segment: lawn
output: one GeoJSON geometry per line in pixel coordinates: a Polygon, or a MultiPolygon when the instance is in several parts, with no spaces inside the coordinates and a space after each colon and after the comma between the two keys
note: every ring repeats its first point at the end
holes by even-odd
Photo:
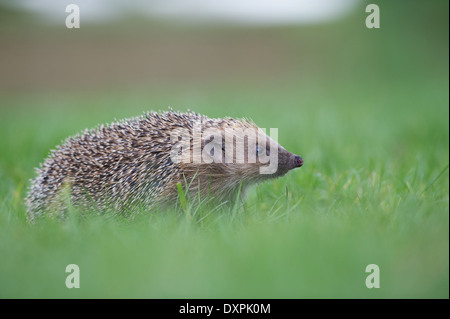
{"type": "MultiPolygon", "coordinates": [[[[215,27],[210,29],[160,26],[148,36],[161,39],[164,35],[172,46],[186,51],[162,58],[170,70],[171,58],[181,70],[174,72],[149,66],[159,76],[138,80],[128,73],[123,83],[110,81],[111,74],[86,76],[86,83],[75,67],[67,67],[67,78],[51,78],[58,72],[50,68],[40,79],[23,80],[15,74],[1,74],[0,99],[0,298],[418,298],[449,298],[449,172],[448,3],[443,2],[424,8],[417,2],[411,2],[410,14],[405,15],[402,5],[379,1],[382,9],[381,30],[369,30],[364,27],[364,10],[341,22],[318,26],[259,29],[215,27]],[[178,110],[192,109],[212,117],[245,117],[253,119],[261,128],[278,127],[280,145],[304,158],[304,166],[279,179],[261,184],[252,189],[243,205],[230,210],[192,207],[188,215],[177,209],[164,212],[145,212],[133,219],[122,218],[113,214],[80,216],[76,211],[64,221],[44,220],[33,225],[27,224],[24,198],[35,168],[65,138],[102,123],[138,115],[147,110],[165,110],[169,105],[178,110]],[[65,284],[68,264],[77,264],[80,269],[80,289],[68,289],[65,284]],[[380,288],[367,289],[365,268],[374,263],[380,268],[380,288]],[[227,48],[232,55],[197,59],[195,54],[206,51],[216,54],[227,48]],[[183,55],[194,67],[182,70],[183,55]],[[258,58],[251,55],[265,49],[258,58]]],[[[80,54],[104,52],[96,42],[108,37],[112,47],[136,45],[145,34],[139,25],[126,29],[122,24],[110,28],[97,26],[67,38],[57,27],[42,26],[31,32],[27,26],[15,31],[20,45],[47,48],[51,46],[55,56],[36,56],[36,70],[64,54],[61,47],[74,41],[80,54]],[[43,41],[36,43],[31,40],[37,34],[43,41]]],[[[15,46],[12,34],[1,40],[15,46]]]]}

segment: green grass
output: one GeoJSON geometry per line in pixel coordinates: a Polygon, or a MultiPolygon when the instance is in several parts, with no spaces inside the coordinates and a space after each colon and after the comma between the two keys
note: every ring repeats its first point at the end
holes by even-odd
{"type": "Polygon", "coordinates": [[[224,81],[205,85],[164,85],[144,89],[84,92],[54,92],[0,93],[0,297],[63,298],[81,297],[194,298],[449,298],[449,172],[448,30],[440,27],[448,23],[448,9],[436,25],[432,8],[405,17],[398,6],[396,11],[383,9],[382,29],[374,32],[352,26],[352,21],[335,26],[284,29],[268,31],[279,35],[292,53],[292,71],[274,79],[224,81]],[[228,209],[190,206],[186,197],[177,205],[190,212],[145,212],[131,221],[111,214],[82,216],[75,211],[63,223],[48,219],[33,225],[26,224],[23,199],[34,169],[61,140],[86,128],[117,119],[138,115],[144,110],[164,109],[170,105],[179,110],[190,108],[213,117],[231,116],[252,118],[261,127],[278,127],[280,145],[304,158],[304,166],[282,178],[259,185],[250,192],[244,205],[228,209]],[[73,263],[79,265],[81,274],[80,289],[65,288],[66,266],[73,263]],[[377,264],[380,268],[380,289],[368,289],[365,285],[367,264],[377,264]],[[335,36],[351,32],[346,42],[341,44],[335,36]],[[408,21],[420,17],[420,27],[408,21]]]}

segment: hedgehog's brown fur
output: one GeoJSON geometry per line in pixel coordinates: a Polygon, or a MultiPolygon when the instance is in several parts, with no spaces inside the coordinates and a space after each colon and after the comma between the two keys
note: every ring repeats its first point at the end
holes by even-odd
{"type": "MultiPolygon", "coordinates": [[[[212,119],[192,112],[184,113],[170,111],[163,113],[149,113],[140,117],[118,122],[89,131],[68,139],[54,150],[38,170],[38,175],[32,182],[27,200],[29,219],[32,220],[46,212],[62,215],[69,200],[74,206],[91,207],[99,211],[110,209],[121,211],[135,207],[143,207],[148,210],[156,205],[175,203],[178,195],[177,183],[181,182],[183,186],[190,185],[189,190],[193,190],[203,198],[208,195],[220,202],[227,201],[235,195],[241,184],[243,188],[253,183],[273,176],[261,176],[258,172],[259,164],[237,164],[213,163],[209,164],[181,163],[174,163],[170,156],[173,145],[170,139],[170,133],[179,130],[186,129],[191,133],[194,126],[200,124],[204,128],[212,127],[222,129],[228,127],[235,127],[259,129],[255,124],[247,120],[238,120],[230,118],[220,119],[212,119]]],[[[288,169],[276,175],[283,175],[288,169]]],[[[283,149],[286,154],[293,155],[283,149]]]]}

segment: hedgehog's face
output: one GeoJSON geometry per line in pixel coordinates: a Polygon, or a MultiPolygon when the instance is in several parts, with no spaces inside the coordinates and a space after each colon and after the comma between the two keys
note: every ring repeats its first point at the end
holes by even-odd
{"type": "Polygon", "coordinates": [[[257,128],[253,129],[246,128],[245,131],[234,129],[219,132],[225,137],[221,138],[217,134],[211,135],[205,134],[206,138],[202,146],[203,154],[203,158],[208,163],[215,163],[216,168],[222,165],[226,166],[223,171],[228,172],[235,177],[241,180],[251,180],[258,181],[282,176],[292,169],[303,166],[303,159],[299,156],[289,152],[268,136],[261,130],[257,128]]]}
{"type": "MultiPolygon", "coordinates": [[[[187,181],[190,189],[196,192],[224,200],[235,197],[235,192],[243,185],[243,193],[249,185],[285,175],[288,171],[303,166],[302,158],[289,152],[268,136],[259,128],[248,123],[228,121],[224,122],[226,127],[212,121],[210,126],[204,127],[195,127],[191,130],[184,130],[183,134],[171,134],[172,147],[171,154],[171,161],[177,165],[178,171],[178,177],[177,182],[187,181]]],[[[175,185],[171,189],[176,189],[175,185]]]]}
{"type": "MultiPolygon", "coordinates": [[[[266,141],[261,144],[257,143],[255,147],[256,163],[247,163],[243,169],[252,171],[252,173],[258,176],[256,180],[265,180],[265,179],[281,177],[291,170],[303,166],[303,158],[288,151],[269,137],[266,137],[266,141]]],[[[247,150],[249,153],[253,151],[253,147],[251,144],[247,150]]]]}

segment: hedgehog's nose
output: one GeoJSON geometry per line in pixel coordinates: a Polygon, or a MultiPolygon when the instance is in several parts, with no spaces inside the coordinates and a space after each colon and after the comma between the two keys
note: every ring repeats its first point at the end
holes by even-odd
{"type": "Polygon", "coordinates": [[[301,157],[297,155],[295,155],[294,158],[294,163],[295,167],[301,167],[303,165],[303,161],[302,157],[301,157]]]}

